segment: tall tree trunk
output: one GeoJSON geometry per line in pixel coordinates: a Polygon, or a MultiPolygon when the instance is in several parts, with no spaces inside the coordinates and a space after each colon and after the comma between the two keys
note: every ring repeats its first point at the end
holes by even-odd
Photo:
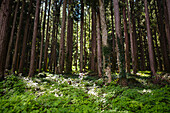
{"type": "MultiPolygon", "coordinates": [[[[125,42],[126,46],[125,53],[126,67],[127,74],[128,73],[130,73],[130,62],[129,49],[129,42],[128,33],[127,26],[126,13],[126,8],[124,5],[123,10],[123,14],[124,26],[124,30],[125,42]]],[[[122,1],[125,3],[125,0],[122,1]]]]}
{"type": "Polygon", "coordinates": [[[83,34],[84,20],[84,5],[83,0],[81,0],[81,32],[80,45],[80,72],[84,71],[83,70],[83,34]]]}
{"type": "Polygon", "coordinates": [[[125,70],[125,64],[124,51],[124,47],[123,40],[121,34],[121,25],[119,13],[119,5],[118,0],[113,0],[114,4],[114,8],[115,22],[116,34],[118,46],[119,54],[120,54],[119,58],[120,62],[120,74],[119,72],[120,80],[120,84],[123,86],[127,86],[127,82],[125,70]]]}
{"type": "MultiPolygon", "coordinates": [[[[95,71],[95,65],[96,61],[95,63],[96,53],[96,11],[94,7],[92,7],[92,36],[91,45],[91,49],[92,53],[91,54],[91,70],[94,71],[95,71]]],[[[94,6],[94,3],[93,4],[94,6]]]]}
{"type": "Polygon", "coordinates": [[[5,68],[8,69],[10,68],[9,64],[10,62],[11,52],[13,40],[15,28],[16,21],[18,9],[19,8],[19,4],[20,0],[18,0],[17,3],[15,10],[13,22],[11,33],[10,40],[8,46],[7,56],[6,61],[5,68]]]}
{"type": "Polygon", "coordinates": [[[111,16],[112,28],[112,37],[113,49],[112,47],[113,51],[113,63],[112,64],[114,65],[112,65],[114,72],[116,69],[116,47],[115,49],[116,45],[114,33],[114,28],[113,15],[113,1],[111,0],[111,10],[110,8],[111,12],[111,16]]]}
{"type": "Polygon", "coordinates": [[[100,15],[98,10],[97,15],[97,55],[98,69],[98,76],[101,77],[102,77],[102,60],[101,47],[101,42],[100,29],[100,15]]]}
{"type": "Polygon", "coordinates": [[[137,70],[136,68],[135,57],[135,50],[134,39],[132,31],[132,27],[130,14],[128,2],[128,0],[127,1],[127,6],[128,16],[129,20],[128,18],[129,26],[130,35],[131,49],[132,60],[133,74],[135,74],[137,70]]]}
{"type": "Polygon", "coordinates": [[[12,1],[10,0],[2,0],[1,8],[0,13],[0,80],[4,79],[4,71],[5,67],[6,55],[7,44],[8,38],[6,37],[7,35],[7,31],[9,26],[8,25],[9,20],[10,16],[10,14],[12,6],[12,1]]]}
{"type": "Polygon", "coordinates": [[[42,0],[37,0],[36,3],[36,9],[34,23],[34,28],[33,35],[32,44],[31,55],[30,66],[29,71],[29,75],[28,76],[32,77],[34,73],[35,69],[34,70],[35,59],[36,45],[37,30],[38,26],[39,11],[40,5],[40,1],[42,0]]]}
{"type": "Polygon", "coordinates": [[[157,76],[156,73],[155,66],[155,62],[154,58],[156,58],[154,56],[153,45],[151,32],[150,28],[149,15],[148,11],[147,0],[144,1],[145,11],[145,15],[147,30],[147,36],[148,40],[149,54],[150,65],[151,69],[152,75],[157,76]]]}
{"type": "Polygon", "coordinates": [[[107,53],[106,52],[107,46],[108,48],[107,39],[108,38],[107,27],[105,17],[105,10],[103,0],[99,0],[99,4],[100,14],[101,25],[102,31],[102,42],[103,54],[104,52],[103,57],[103,69],[105,69],[105,58],[107,53]]]}
{"type": "Polygon", "coordinates": [[[158,15],[159,14],[158,16],[156,12],[157,12],[157,11],[155,12],[157,17],[158,24],[159,36],[160,42],[161,50],[163,57],[164,70],[168,71],[169,70],[168,66],[169,68],[169,63],[167,49],[165,36],[166,38],[166,36],[164,32],[165,32],[164,25],[164,24],[162,20],[163,14],[162,15],[162,10],[161,5],[162,7],[161,3],[163,3],[159,0],[157,0],[158,11],[158,15]]]}
{"type": "Polygon", "coordinates": [[[73,1],[71,0],[69,0],[69,4],[68,17],[67,32],[67,41],[66,56],[66,72],[69,73],[72,71],[72,52],[73,44],[72,46],[73,40],[73,19],[71,15],[72,15],[73,8],[72,5],[73,1]]]}
{"type": "Polygon", "coordinates": [[[20,17],[18,29],[17,34],[15,46],[15,49],[13,57],[12,66],[12,72],[15,73],[17,66],[16,68],[16,63],[18,52],[19,43],[20,39],[21,32],[23,20],[23,16],[25,4],[25,0],[22,0],[22,7],[20,17]]]}
{"type": "Polygon", "coordinates": [[[76,72],[78,70],[77,68],[78,64],[77,66],[78,54],[78,30],[79,26],[78,25],[78,20],[77,23],[77,34],[76,45],[76,49],[75,60],[76,72]]]}
{"type": "Polygon", "coordinates": [[[62,18],[61,33],[60,45],[59,52],[59,73],[63,73],[64,69],[64,62],[65,50],[64,46],[65,48],[64,44],[65,46],[65,29],[66,15],[66,8],[67,0],[64,0],[63,3],[63,9],[62,18]]]}
{"type": "MultiPolygon", "coordinates": [[[[168,16],[168,12],[167,5],[169,4],[166,4],[165,0],[161,1],[163,2],[164,11],[165,19],[165,27],[167,40],[168,41],[169,53],[170,55],[170,27],[169,20],[170,20],[168,16]]],[[[167,72],[168,70],[170,72],[169,68],[170,70],[170,63],[167,68],[167,72]]],[[[170,12],[170,11],[169,10],[169,12],[170,12]]]]}
{"type": "Polygon", "coordinates": [[[22,73],[23,71],[23,66],[24,68],[23,64],[24,66],[25,54],[27,43],[28,31],[30,23],[30,15],[32,8],[32,0],[31,0],[29,6],[29,10],[27,16],[26,24],[24,34],[23,42],[22,49],[21,57],[20,60],[21,58],[19,68],[19,73],[22,73]]]}
{"type": "Polygon", "coordinates": [[[46,40],[44,54],[44,71],[47,71],[48,65],[47,59],[48,55],[48,48],[50,35],[49,31],[50,33],[49,26],[50,12],[51,8],[50,10],[51,4],[51,0],[49,2],[48,16],[47,22],[46,35],[46,40]]]}
{"type": "Polygon", "coordinates": [[[45,34],[45,30],[46,18],[47,2],[47,0],[45,0],[45,8],[44,12],[46,12],[44,14],[43,27],[42,35],[41,40],[40,55],[39,64],[39,72],[41,72],[42,64],[43,50],[43,46],[45,34]]]}
{"type": "Polygon", "coordinates": [[[83,68],[84,66],[84,71],[86,71],[87,57],[87,52],[86,48],[87,50],[86,43],[86,15],[85,13],[85,18],[84,31],[84,61],[83,68]]]}

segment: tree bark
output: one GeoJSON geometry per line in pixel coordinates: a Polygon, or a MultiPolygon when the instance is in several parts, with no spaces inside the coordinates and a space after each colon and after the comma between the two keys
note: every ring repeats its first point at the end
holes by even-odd
{"type": "Polygon", "coordinates": [[[22,0],[22,7],[20,17],[18,29],[17,34],[15,46],[15,49],[13,57],[12,66],[12,72],[15,73],[17,66],[16,68],[16,63],[18,52],[19,43],[20,39],[21,32],[23,20],[23,16],[25,4],[25,0],[22,0]]]}
{"type": "Polygon", "coordinates": [[[0,80],[3,80],[4,78],[4,73],[5,65],[6,57],[7,41],[8,41],[6,35],[7,37],[7,31],[9,26],[8,25],[9,20],[10,16],[11,8],[12,8],[12,4],[11,0],[2,0],[1,8],[0,13],[0,80]]]}
{"type": "MultiPolygon", "coordinates": [[[[42,64],[43,50],[43,46],[45,33],[45,29],[46,19],[46,13],[44,13],[43,27],[42,35],[41,40],[40,54],[39,65],[39,72],[41,72],[42,64]]],[[[44,12],[46,12],[47,8],[47,0],[45,0],[45,8],[44,12]]]]}
{"type": "Polygon", "coordinates": [[[145,11],[145,15],[147,30],[147,34],[148,42],[149,54],[150,66],[152,74],[153,75],[157,77],[155,67],[155,62],[154,58],[156,58],[154,56],[153,45],[151,32],[150,28],[149,15],[148,11],[147,0],[144,1],[145,11]]]}
{"type": "Polygon", "coordinates": [[[28,30],[29,29],[30,21],[30,15],[32,8],[32,0],[31,0],[29,6],[29,10],[27,16],[27,18],[25,28],[23,41],[22,50],[21,56],[20,60],[21,58],[19,68],[19,73],[23,73],[23,69],[24,65],[23,67],[25,58],[25,53],[27,46],[26,48],[27,44],[28,30]]]}
{"type": "Polygon", "coordinates": [[[10,40],[8,46],[7,56],[6,61],[5,68],[8,69],[10,68],[10,63],[9,65],[10,62],[11,52],[13,40],[15,28],[16,21],[18,9],[19,8],[19,4],[20,0],[18,0],[17,3],[15,10],[13,22],[11,33],[10,40]]]}
{"type": "Polygon", "coordinates": [[[66,6],[67,2],[66,4],[67,0],[64,0],[63,3],[63,11],[62,18],[61,33],[60,43],[59,54],[59,73],[63,73],[64,69],[64,62],[65,50],[64,46],[65,48],[64,44],[65,46],[65,29],[66,15],[66,6]]]}
{"type": "Polygon", "coordinates": [[[35,58],[36,46],[36,39],[37,35],[38,21],[39,15],[40,1],[42,0],[37,0],[36,3],[36,9],[34,23],[34,28],[33,35],[32,44],[31,55],[30,66],[29,71],[29,75],[27,76],[32,77],[33,75],[35,70],[34,66],[35,62],[35,58]]]}
{"type": "Polygon", "coordinates": [[[118,50],[120,55],[119,57],[120,65],[120,74],[119,72],[120,80],[120,84],[123,86],[127,86],[127,82],[125,70],[125,59],[123,53],[124,55],[124,47],[123,40],[121,34],[121,25],[119,13],[119,5],[118,0],[113,0],[114,4],[114,8],[115,22],[116,34],[118,46],[118,50]]]}
{"type": "Polygon", "coordinates": [[[100,15],[98,10],[97,15],[97,55],[98,69],[98,76],[101,77],[102,77],[102,60],[101,47],[101,42],[100,29],[100,15]]]}
{"type": "Polygon", "coordinates": [[[80,72],[83,72],[83,34],[84,20],[84,5],[83,0],[81,0],[81,31],[80,44],[80,72]]]}
{"type": "Polygon", "coordinates": [[[51,8],[50,10],[51,4],[51,0],[49,0],[49,4],[48,15],[47,23],[46,34],[46,40],[44,54],[44,71],[47,71],[48,65],[47,59],[48,55],[48,50],[49,42],[50,35],[49,31],[50,33],[49,27],[51,26],[49,26],[50,12],[51,8]]]}
{"type": "MultiPolygon", "coordinates": [[[[126,67],[126,72],[129,73],[130,73],[130,62],[129,49],[129,42],[128,33],[127,26],[126,13],[126,8],[124,5],[123,10],[123,14],[124,26],[124,30],[125,42],[126,46],[124,47],[126,47],[125,51],[125,55],[126,67]]],[[[125,3],[125,0],[122,1],[125,3]]]]}
{"type": "Polygon", "coordinates": [[[68,17],[67,32],[67,41],[66,56],[66,71],[67,73],[71,73],[72,69],[72,52],[73,44],[72,46],[73,40],[73,29],[72,31],[73,27],[73,19],[71,15],[72,15],[73,7],[72,6],[73,0],[69,0],[69,6],[68,13],[68,17]]]}

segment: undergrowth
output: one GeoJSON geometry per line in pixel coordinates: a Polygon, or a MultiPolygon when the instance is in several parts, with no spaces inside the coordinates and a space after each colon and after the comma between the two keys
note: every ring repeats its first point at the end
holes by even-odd
{"type": "Polygon", "coordinates": [[[21,113],[19,112],[26,113],[28,112],[33,113],[67,113],[100,113],[102,112],[107,113],[112,112],[110,113],[116,112],[114,113],[121,112],[125,112],[132,113],[130,112],[141,113],[168,113],[170,110],[170,90],[169,85],[163,86],[154,86],[150,84],[145,81],[145,82],[141,88],[139,85],[134,86],[122,87],[116,84],[117,79],[113,80],[108,86],[103,85],[103,79],[93,77],[89,76],[84,76],[83,78],[79,78],[75,74],[73,77],[70,75],[55,75],[47,73],[41,73],[32,78],[11,75],[6,77],[4,81],[0,82],[0,112],[5,113],[21,113]]]}

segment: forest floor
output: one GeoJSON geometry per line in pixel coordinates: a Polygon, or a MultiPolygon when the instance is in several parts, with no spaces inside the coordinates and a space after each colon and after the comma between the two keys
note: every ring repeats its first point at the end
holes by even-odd
{"type": "Polygon", "coordinates": [[[102,113],[124,112],[129,113],[133,112],[138,113],[168,113],[170,110],[170,89],[169,85],[165,80],[160,84],[154,84],[150,78],[150,73],[146,71],[144,72],[140,72],[136,75],[128,76],[128,83],[129,83],[127,87],[122,87],[117,84],[118,79],[114,73],[113,76],[113,80],[109,85],[104,85],[104,81],[102,78],[98,78],[94,76],[89,76],[85,75],[81,78],[78,74],[70,75],[59,75],[47,73],[40,73],[31,78],[21,76],[17,76],[11,75],[6,77],[4,81],[0,82],[0,113],[17,113],[21,112],[25,113],[29,112],[36,113],[52,113],[50,112],[57,113],[102,113]]]}

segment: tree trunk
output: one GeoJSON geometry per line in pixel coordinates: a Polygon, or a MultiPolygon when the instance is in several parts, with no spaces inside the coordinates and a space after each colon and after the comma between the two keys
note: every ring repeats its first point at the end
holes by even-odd
{"type": "Polygon", "coordinates": [[[38,26],[39,11],[40,5],[40,1],[42,0],[37,0],[36,5],[36,9],[34,23],[34,28],[33,35],[32,44],[31,55],[30,66],[29,71],[29,75],[27,76],[32,77],[33,76],[35,69],[34,70],[35,59],[36,45],[37,30],[38,26]]]}
{"type": "Polygon", "coordinates": [[[71,73],[72,69],[72,52],[73,44],[72,46],[73,40],[73,19],[71,15],[72,15],[73,8],[72,5],[73,1],[71,0],[69,0],[69,4],[68,17],[67,32],[67,41],[66,56],[66,71],[67,73],[71,73]]]}
{"type": "Polygon", "coordinates": [[[137,70],[136,69],[135,56],[135,51],[134,38],[132,32],[132,27],[130,14],[128,2],[128,0],[127,1],[127,8],[128,16],[129,20],[128,18],[129,26],[130,35],[131,49],[132,60],[133,74],[135,74],[137,70]]]}
{"type": "MultiPolygon", "coordinates": [[[[41,72],[42,64],[43,50],[43,46],[45,33],[45,29],[46,19],[46,13],[44,13],[43,27],[42,35],[41,40],[41,44],[40,53],[39,66],[39,72],[41,72]]],[[[47,0],[45,0],[45,8],[44,12],[46,12],[47,8],[47,0]]]]}
{"type": "MultiPolygon", "coordinates": [[[[127,26],[126,13],[126,8],[124,5],[123,10],[123,15],[124,25],[124,29],[125,43],[126,45],[125,54],[126,68],[126,72],[129,73],[130,73],[130,62],[129,49],[129,42],[128,33],[127,26]]],[[[125,3],[125,0],[122,1],[125,3]]]]}
{"type": "Polygon", "coordinates": [[[114,28],[113,15],[113,4],[112,0],[111,1],[111,10],[110,8],[111,12],[111,16],[112,26],[112,37],[113,49],[112,47],[113,51],[113,63],[112,64],[114,65],[112,65],[114,72],[116,69],[116,47],[115,49],[116,45],[114,33],[114,28]]]}
{"type": "Polygon", "coordinates": [[[101,77],[102,77],[102,60],[101,47],[101,43],[100,30],[100,15],[98,10],[97,15],[97,55],[98,69],[98,76],[101,77]]]}
{"type": "Polygon", "coordinates": [[[25,53],[27,46],[26,48],[27,44],[28,30],[29,29],[30,21],[30,15],[32,8],[32,0],[31,0],[29,6],[29,10],[27,16],[26,24],[24,34],[23,42],[22,49],[21,57],[20,60],[21,58],[19,68],[19,73],[23,73],[23,69],[24,65],[23,67],[25,58],[25,53]]]}
{"type": "MultiPolygon", "coordinates": [[[[96,11],[94,7],[92,7],[92,35],[91,48],[92,53],[91,54],[91,70],[94,71],[95,71],[95,65],[96,51],[96,11]]],[[[94,6],[94,3],[93,4],[94,6]]]]}
{"type": "Polygon", "coordinates": [[[114,4],[114,8],[115,22],[116,34],[118,46],[119,54],[120,54],[119,58],[120,62],[120,74],[119,72],[120,80],[120,84],[123,86],[127,86],[127,82],[125,70],[125,64],[124,51],[124,47],[123,40],[121,34],[121,25],[119,13],[119,5],[118,0],[113,0],[114,4]]]}
{"type": "Polygon", "coordinates": [[[12,72],[15,73],[17,66],[16,68],[16,63],[18,52],[19,43],[20,39],[21,32],[23,20],[23,16],[25,4],[25,0],[22,0],[22,7],[20,17],[18,29],[17,34],[15,46],[15,49],[13,57],[12,66],[12,72]]]}
{"type": "Polygon", "coordinates": [[[83,34],[84,20],[84,5],[83,0],[81,0],[81,31],[80,44],[80,72],[83,72],[83,34]]]}
{"type": "Polygon", "coordinates": [[[158,16],[156,11],[156,13],[158,24],[159,36],[160,42],[161,50],[163,57],[164,70],[168,71],[169,70],[168,66],[169,68],[169,63],[167,50],[166,41],[165,37],[166,37],[165,33],[164,24],[162,20],[163,14],[162,15],[161,1],[159,0],[157,0],[158,12],[159,15],[158,16]]]}
{"type": "Polygon", "coordinates": [[[155,67],[155,62],[154,58],[156,58],[154,56],[153,45],[151,33],[150,27],[149,16],[147,2],[147,0],[144,1],[145,11],[145,15],[147,30],[147,35],[148,41],[149,55],[150,64],[152,75],[156,76],[157,78],[155,67]]]}
{"type": "Polygon", "coordinates": [[[47,71],[48,65],[47,59],[48,55],[48,48],[50,35],[49,31],[50,33],[49,26],[50,13],[51,1],[51,0],[49,2],[48,16],[47,22],[46,35],[46,40],[44,54],[44,71],[47,71]]]}
{"type": "MultiPolygon", "coordinates": [[[[166,0],[161,1],[163,2],[164,11],[165,19],[165,25],[166,35],[168,43],[169,53],[170,55],[170,27],[168,13],[167,5],[165,1],[166,0]]],[[[167,68],[166,66],[168,72],[170,72],[169,68],[170,70],[170,64],[167,64],[167,68]]],[[[169,12],[170,12],[170,11],[169,10],[169,12]]]]}
{"type": "MultiPolygon", "coordinates": [[[[84,66],[84,71],[86,71],[87,57],[87,52],[86,48],[87,50],[86,43],[86,13],[85,15],[85,22],[84,27],[85,25],[84,30],[84,61],[83,68],[84,66]]],[[[89,16],[90,16],[90,15],[89,14],[89,16]]]]}
{"type": "Polygon", "coordinates": [[[78,54],[78,27],[79,29],[78,24],[78,20],[77,23],[77,34],[76,45],[76,49],[75,60],[76,72],[78,70],[77,68],[78,64],[77,66],[78,54]]]}
{"type": "Polygon", "coordinates": [[[101,25],[102,31],[102,42],[103,54],[104,52],[103,57],[103,69],[105,69],[105,63],[106,53],[107,55],[106,51],[107,47],[108,47],[107,40],[108,37],[107,28],[105,17],[105,10],[103,0],[99,0],[99,4],[100,14],[101,25]]]}
{"type": "Polygon", "coordinates": [[[9,67],[10,63],[9,65],[10,62],[11,52],[13,40],[15,28],[16,21],[18,9],[20,0],[18,0],[17,3],[15,10],[13,22],[11,33],[10,40],[8,46],[7,56],[6,61],[5,67],[6,69],[10,69],[10,65],[9,67]]]}
{"type": "Polygon", "coordinates": [[[66,6],[67,2],[66,4],[67,0],[64,0],[63,3],[63,9],[62,18],[61,33],[60,45],[59,52],[59,73],[63,73],[64,69],[64,62],[65,50],[64,46],[65,48],[64,44],[65,46],[65,29],[66,15],[66,6]]]}
{"type": "Polygon", "coordinates": [[[2,0],[1,8],[0,13],[0,80],[3,80],[4,78],[4,71],[5,67],[6,55],[7,44],[8,38],[6,37],[7,35],[7,31],[9,26],[8,25],[9,20],[10,16],[11,8],[12,8],[12,4],[11,0],[2,0]]]}

